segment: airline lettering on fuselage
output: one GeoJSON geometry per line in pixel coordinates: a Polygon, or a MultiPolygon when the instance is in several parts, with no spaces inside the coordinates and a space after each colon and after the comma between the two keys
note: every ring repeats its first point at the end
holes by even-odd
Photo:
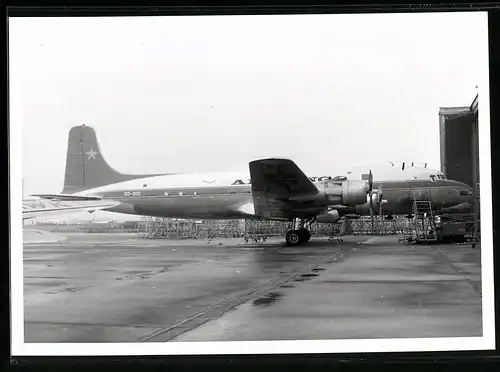
{"type": "Polygon", "coordinates": [[[319,182],[331,180],[333,178],[330,176],[322,176],[320,177],[310,177],[309,179],[313,182],[317,181],[319,182]]]}
{"type": "Polygon", "coordinates": [[[251,184],[250,180],[242,181],[244,180],[236,180],[230,185],[242,185],[251,184]]]}
{"type": "MultiPolygon", "coordinates": [[[[308,177],[311,182],[319,182],[331,180],[333,178],[330,176],[324,176],[318,177],[314,176],[316,177],[308,177]]],[[[243,180],[237,179],[239,180],[235,180],[231,185],[249,185],[251,184],[251,180],[243,180]]]]}

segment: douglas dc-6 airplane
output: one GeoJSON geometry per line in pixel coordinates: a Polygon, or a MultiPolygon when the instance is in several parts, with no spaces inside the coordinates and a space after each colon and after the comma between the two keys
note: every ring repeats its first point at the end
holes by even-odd
{"type": "Polygon", "coordinates": [[[118,203],[104,210],[121,213],[162,217],[208,219],[232,219],[253,218],[292,221],[292,229],[286,233],[287,245],[297,245],[309,241],[311,235],[308,229],[313,222],[334,223],[344,217],[377,214],[382,203],[384,215],[403,215],[412,213],[414,200],[428,200],[440,208],[469,208],[472,200],[472,191],[466,184],[446,179],[442,173],[426,168],[417,169],[410,179],[395,175],[398,169],[394,167],[394,176],[386,176],[387,180],[375,180],[371,171],[359,180],[349,179],[345,176],[329,177],[307,177],[292,160],[270,158],[249,162],[249,174],[219,173],[176,174],[153,174],[133,175],[120,173],[111,168],[102,156],[95,132],[91,127],[83,125],[71,128],[69,135],[64,186],[61,194],[37,194],[40,198],[75,201],[110,201],[118,203]]]}

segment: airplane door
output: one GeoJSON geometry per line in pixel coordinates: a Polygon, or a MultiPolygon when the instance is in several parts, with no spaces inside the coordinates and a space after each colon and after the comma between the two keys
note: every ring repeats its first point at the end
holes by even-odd
{"type": "Polygon", "coordinates": [[[431,199],[430,191],[431,189],[430,187],[422,185],[414,185],[410,187],[409,193],[409,197],[410,203],[413,205],[414,200],[421,201],[430,201],[431,199]]]}

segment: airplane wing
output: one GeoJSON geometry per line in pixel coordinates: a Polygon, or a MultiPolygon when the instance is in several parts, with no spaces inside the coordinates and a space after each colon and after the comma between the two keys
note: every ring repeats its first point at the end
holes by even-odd
{"type": "Polygon", "coordinates": [[[293,161],[286,159],[269,158],[250,162],[250,174],[252,191],[255,213],[258,216],[266,218],[287,219],[291,217],[299,206],[297,200],[307,200],[308,197],[313,198],[319,193],[318,189],[293,161]]]}
{"type": "Polygon", "coordinates": [[[34,194],[31,196],[39,197],[43,199],[53,200],[70,201],[93,201],[102,200],[103,198],[102,196],[96,195],[90,196],[84,195],[62,194],[34,194]]]}

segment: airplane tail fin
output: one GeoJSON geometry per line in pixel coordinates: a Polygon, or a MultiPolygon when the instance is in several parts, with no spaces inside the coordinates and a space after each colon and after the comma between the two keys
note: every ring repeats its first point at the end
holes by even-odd
{"type": "Polygon", "coordinates": [[[158,175],[137,175],[123,174],[115,170],[107,163],[102,154],[94,129],[85,125],[72,127],[69,133],[64,183],[63,194],[69,194],[97,187],[138,178],[158,175]]]}

